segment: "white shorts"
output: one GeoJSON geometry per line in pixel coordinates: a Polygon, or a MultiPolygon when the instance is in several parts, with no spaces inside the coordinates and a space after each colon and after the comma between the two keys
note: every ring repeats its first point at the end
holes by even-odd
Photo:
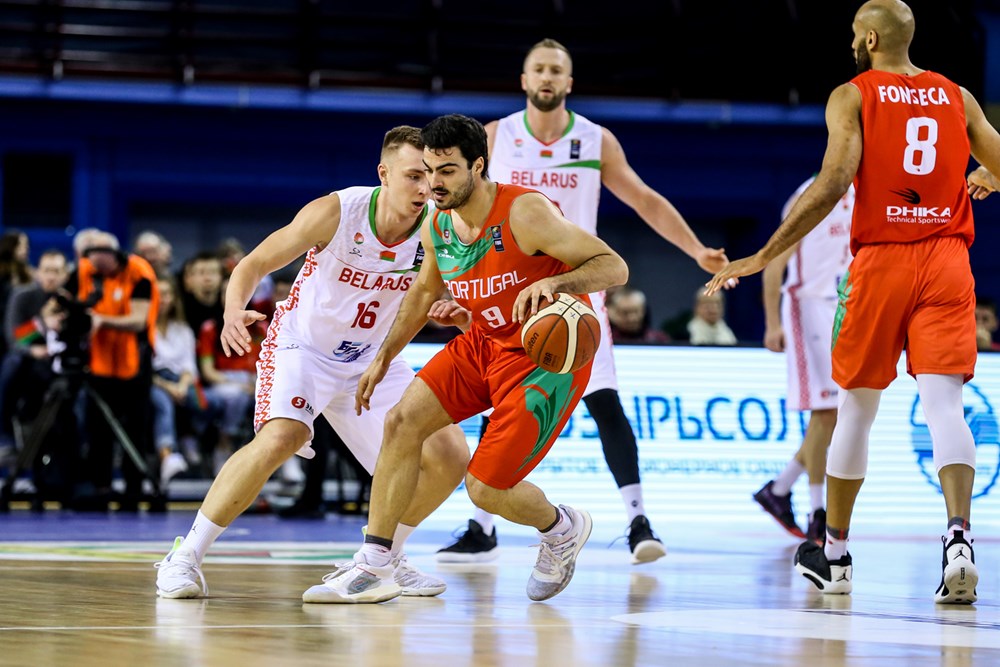
{"type": "Polygon", "coordinates": [[[787,399],[787,409],[798,411],[832,409],[837,408],[838,388],[832,378],[831,346],[833,323],[837,305],[837,299],[802,298],[786,293],[782,300],[782,325],[784,330],[788,380],[787,399]]]}
{"type": "Polygon", "coordinates": [[[601,341],[594,359],[590,380],[584,393],[586,396],[603,389],[609,389],[618,390],[618,385],[613,353],[612,334],[605,304],[605,296],[604,292],[590,294],[594,309],[601,324],[601,341]]]}
{"type": "Polygon", "coordinates": [[[397,404],[415,375],[411,367],[399,356],[392,361],[384,379],[377,386],[370,400],[371,409],[363,411],[360,416],[355,414],[355,396],[359,380],[373,355],[365,355],[365,359],[347,363],[335,361],[280,335],[272,355],[262,354],[258,366],[254,427],[257,432],[267,421],[277,418],[293,419],[308,425],[312,438],[314,418],[322,413],[359,462],[369,473],[373,473],[383,437],[383,429],[388,411],[397,404]]]}

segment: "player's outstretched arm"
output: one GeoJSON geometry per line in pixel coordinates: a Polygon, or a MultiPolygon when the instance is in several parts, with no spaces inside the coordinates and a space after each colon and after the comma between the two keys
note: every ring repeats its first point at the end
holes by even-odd
{"type": "Polygon", "coordinates": [[[708,248],[702,243],[683,217],[670,201],[648,186],[631,167],[617,138],[607,128],[602,128],[602,157],[601,172],[602,182],[616,197],[629,206],[657,233],[696,261],[702,269],[714,274],[728,263],[724,249],[708,248]]]}
{"type": "Polygon", "coordinates": [[[971,153],[981,166],[968,175],[969,194],[975,199],[980,200],[1000,188],[1000,181],[993,175],[1000,174],[1000,135],[987,119],[978,102],[972,94],[962,88],[971,153]]]}
{"type": "Polygon", "coordinates": [[[849,188],[860,163],[862,148],[862,138],[860,114],[861,97],[856,87],[849,83],[837,87],[831,95],[826,108],[826,119],[828,130],[828,142],[821,169],[815,180],[802,194],[782,223],[761,250],[749,257],[734,261],[717,273],[706,285],[708,294],[716,293],[732,279],[760,272],[766,265],[798,242],[824,219],[849,188]]]}
{"type": "Polygon", "coordinates": [[[544,298],[552,303],[555,293],[585,294],[604,290],[612,286],[624,284],[628,278],[628,267],[622,258],[603,241],[568,221],[550,200],[538,193],[529,193],[518,197],[512,205],[509,219],[512,231],[520,249],[529,255],[541,252],[565,263],[571,267],[570,271],[535,282],[520,292],[514,305],[512,315],[515,321],[522,322],[537,311],[540,300],[544,298]]]}
{"type": "Polygon", "coordinates": [[[251,351],[250,343],[251,339],[247,326],[266,317],[257,311],[247,310],[246,306],[264,276],[285,266],[315,246],[325,246],[335,234],[338,226],[341,212],[339,196],[334,193],[317,199],[304,206],[290,223],[272,233],[236,265],[230,278],[225,297],[225,308],[220,340],[224,352],[228,357],[235,353],[240,356],[251,351]]]}

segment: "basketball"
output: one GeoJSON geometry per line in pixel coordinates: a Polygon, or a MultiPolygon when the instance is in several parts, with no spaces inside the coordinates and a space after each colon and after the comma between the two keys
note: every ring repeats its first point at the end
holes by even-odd
{"type": "Polygon", "coordinates": [[[593,359],[599,346],[601,334],[599,321],[593,309],[584,301],[570,294],[558,293],[555,301],[546,306],[543,298],[538,312],[523,323],[521,329],[522,344],[529,358],[542,369],[554,373],[570,373],[580,369],[593,359]]]}

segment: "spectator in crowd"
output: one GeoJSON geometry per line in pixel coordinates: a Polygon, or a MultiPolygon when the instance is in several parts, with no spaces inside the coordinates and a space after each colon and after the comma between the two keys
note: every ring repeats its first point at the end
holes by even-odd
{"type": "Polygon", "coordinates": [[[197,343],[200,376],[205,384],[206,399],[221,406],[221,416],[219,426],[219,438],[213,454],[213,474],[217,473],[233,451],[234,443],[241,442],[247,432],[251,431],[256,379],[256,364],[266,332],[266,323],[259,321],[248,327],[251,337],[251,352],[247,354],[228,356],[224,353],[220,340],[221,318],[206,320],[201,326],[197,343]]]}
{"type": "MultiPolygon", "coordinates": [[[[173,477],[188,469],[188,462],[178,449],[178,424],[183,423],[189,426],[195,436],[203,436],[208,420],[221,406],[209,402],[202,389],[197,365],[195,336],[184,318],[183,307],[177,296],[176,284],[173,278],[166,274],[159,276],[160,305],[157,321],[156,347],[153,356],[152,399],[154,441],[160,460],[161,488],[165,488],[173,477]]],[[[197,463],[200,459],[196,447],[188,447],[188,455],[197,463]]]]}
{"type": "Polygon", "coordinates": [[[979,351],[1000,350],[1000,343],[994,342],[994,335],[998,328],[997,304],[994,300],[983,296],[977,295],[976,299],[975,314],[977,330],[977,347],[979,351]]]}
{"type": "Polygon", "coordinates": [[[173,259],[172,252],[172,244],[161,234],[152,230],[147,230],[140,233],[136,238],[134,243],[133,252],[146,260],[152,267],[158,276],[167,275],[170,271],[173,259]]]}
{"type": "Polygon", "coordinates": [[[52,379],[51,361],[46,341],[42,310],[45,305],[65,282],[67,277],[67,259],[60,250],[49,250],[41,255],[33,284],[16,287],[8,300],[4,321],[4,337],[9,349],[0,368],[0,448],[9,453],[13,451],[14,439],[11,419],[16,416],[23,422],[33,418],[52,379]],[[16,387],[16,391],[8,391],[12,387],[16,387]]]}
{"type": "Polygon", "coordinates": [[[606,306],[610,323],[613,342],[617,344],[662,344],[670,342],[670,338],[662,331],[651,326],[651,317],[645,293],[636,287],[627,285],[609,291],[606,297],[606,306]]]}
{"type": "Polygon", "coordinates": [[[201,252],[186,261],[182,270],[181,289],[181,299],[186,319],[195,333],[200,332],[203,324],[209,320],[221,320],[223,311],[222,298],[223,270],[221,260],[214,252],[201,252]]]}
{"type": "MultiPolygon", "coordinates": [[[[29,244],[27,235],[18,230],[9,229],[0,236],[0,313],[5,313],[8,301],[13,290],[18,287],[30,284],[32,280],[32,271],[28,260],[29,244]]],[[[6,338],[0,338],[0,358],[5,354],[8,348],[6,338]]]]}
{"type": "MultiPolygon", "coordinates": [[[[106,404],[140,454],[144,456],[150,448],[147,433],[149,426],[152,352],[159,301],[159,290],[152,267],[143,258],[120,251],[118,239],[112,234],[101,232],[89,236],[81,246],[83,257],[67,288],[79,301],[92,303],[89,354],[89,386],[106,404]]],[[[109,420],[93,396],[88,396],[85,424],[89,449],[83,469],[91,486],[77,501],[77,509],[106,511],[111,494],[115,435],[109,420]]],[[[142,491],[142,476],[132,457],[124,455],[121,467],[126,487],[119,507],[124,511],[137,511],[142,491]]]]}
{"type": "Polygon", "coordinates": [[[710,345],[723,346],[736,345],[738,341],[735,335],[726,323],[724,317],[725,304],[723,295],[720,291],[711,295],[707,295],[703,286],[695,292],[694,313],[687,326],[690,336],[691,345],[710,345]]]}

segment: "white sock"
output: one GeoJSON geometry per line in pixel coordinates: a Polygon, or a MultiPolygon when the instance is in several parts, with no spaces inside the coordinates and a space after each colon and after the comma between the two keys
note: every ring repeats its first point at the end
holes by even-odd
{"type": "Polygon", "coordinates": [[[390,562],[392,557],[389,548],[373,543],[365,542],[362,546],[358,553],[362,555],[366,563],[375,567],[382,567],[387,566],[390,562]]]}
{"type": "Polygon", "coordinates": [[[477,507],[474,514],[473,518],[482,528],[485,534],[488,536],[492,534],[494,526],[494,515],[483,510],[477,507]]]}
{"type": "Polygon", "coordinates": [[[199,510],[196,518],[188,534],[182,543],[182,547],[189,548],[195,551],[197,562],[201,564],[207,552],[221,534],[225,531],[226,527],[217,525],[210,520],[199,510]]]}
{"type": "Polygon", "coordinates": [[[824,484],[810,484],[809,488],[812,509],[814,513],[817,509],[825,509],[824,484]]]}
{"type": "Polygon", "coordinates": [[[641,483],[635,483],[618,488],[625,504],[629,523],[638,516],[645,514],[643,500],[641,483]]]}
{"type": "Polygon", "coordinates": [[[772,486],[772,492],[776,495],[781,496],[785,496],[789,494],[792,487],[805,470],[805,467],[794,458],[788,462],[785,468],[774,480],[772,486]]]}
{"type": "Polygon", "coordinates": [[[413,532],[416,527],[414,526],[410,526],[400,523],[398,525],[393,537],[393,545],[391,551],[391,557],[394,558],[404,551],[403,547],[406,540],[413,532]]]}
{"type": "Polygon", "coordinates": [[[846,555],[848,550],[847,548],[848,540],[835,538],[828,532],[826,536],[826,542],[824,548],[824,552],[827,559],[830,562],[838,560],[846,555]]]}
{"type": "Polygon", "coordinates": [[[949,543],[953,538],[955,532],[959,530],[963,531],[963,536],[965,540],[971,544],[972,540],[971,532],[967,529],[963,529],[960,525],[949,525],[946,536],[949,543]]]}
{"type": "Polygon", "coordinates": [[[572,526],[571,520],[567,514],[560,509],[557,508],[559,519],[551,529],[541,534],[547,536],[562,534],[568,531],[572,526]]]}

